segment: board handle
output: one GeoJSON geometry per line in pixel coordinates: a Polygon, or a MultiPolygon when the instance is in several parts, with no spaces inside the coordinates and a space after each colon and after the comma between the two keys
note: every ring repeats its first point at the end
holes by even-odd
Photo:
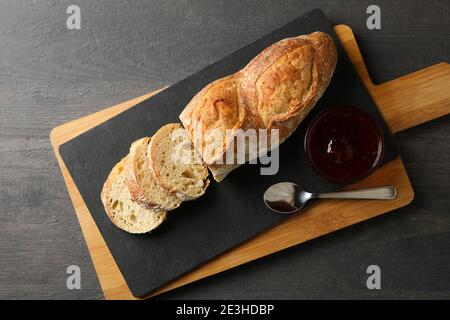
{"type": "Polygon", "coordinates": [[[381,84],[377,85],[372,82],[351,28],[346,25],[337,25],[334,28],[339,39],[344,45],[345,50],[367,89],[383,115],[386,122],[394,134],[404,130],[448,114],[450,111],[450,65],[445,61],[418,71],[381,84]]]}

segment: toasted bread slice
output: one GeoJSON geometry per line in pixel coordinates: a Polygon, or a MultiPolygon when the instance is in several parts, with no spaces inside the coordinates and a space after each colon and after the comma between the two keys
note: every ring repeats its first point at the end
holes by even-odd
{"type": "Polygon", "coordinates": [[[158,183],[167,191],[173,193],[183,201],[196,199],[203,194],[209,184],[208,175],[208,170],[202,161],[200,156],[193,147],[188,134],[179,124],[168,124],[159,129],[150,141],[148,154],[150,162],[150,166],[158,183]]]}
{"type": "Polygon", "coordinates": [[[106,212],[111,221],[119,228],[128,232],[137,234],[150,232],[152,230],[158,227],[166,218],[167,213],[163,211],[152,210],[143,208],[131,200],[131,197],[125,182],[124,175],[124,163],[126,158],[114,166],[105,183],[101,194],[101,198],[106,212]]]}
{"type": "Polygon", "coordinates": [[[149,137],[145,137],[134,142],[131,146],[129,155],[128,155],[124,164],[125,170],[124,174],[126,183],[131,195],[131,199],[143,207],[148,209],[165,210],[172,210],[178,207],[182,201],[175,195],[168,192],[157,184],[152,171],[150,168],[149,157],[147,156],[148,148],[151,138],[149,137]]]}

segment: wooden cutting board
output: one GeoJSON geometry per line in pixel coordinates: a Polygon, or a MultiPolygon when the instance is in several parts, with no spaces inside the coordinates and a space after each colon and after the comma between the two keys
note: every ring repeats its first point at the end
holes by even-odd
{"type": "MultiPolygon", "coordinates": [[[[297,215],[264,233],[216,258],[212,261],[156,291],[153,295],[161,293],[269,254],[289,247],[406,205],[413,199],[413,191],[401,160],[399,157],[381,168],[368,178],[348,188],[355,188],[390,184],[394,184],[400,193],[395,201],[322,201],[310,206],[303,214],[297,215]]],[[[450,108],[450,95],[447,90],[450,83],[450,69],[447,63],[442,63],[381,85],[372,85],[352,32],[347,26],[341,25],[334,28],[337,34],[368,90],[377,104],[392,132],[394,133],[435,118],[447,114],[450,108]]],[[[112,256],[68,172],[59,152],[59,146],[75,137],[151,96],[154,92],[109,108],[55,128],[51,134],[51,141],[71,197],[97,273],[106,299],[134,299],[128,288],[112,256]]]]}

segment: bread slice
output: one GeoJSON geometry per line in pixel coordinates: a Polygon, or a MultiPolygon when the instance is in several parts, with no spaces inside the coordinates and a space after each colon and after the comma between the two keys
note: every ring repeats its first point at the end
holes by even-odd
{"type": "Polygon", "coordinates": [[[144,137],[132,143],[129,154],[125,162],[125,180],[131,195],[131,199],[143,207],[149,209],[172,210],[178,207],[182,201],[175,195],[168,192],[158,185],[153,175],[147,154],[148,150],[148,146],[151,140],[151,137],[144,137]]]}
{"type": "Polygon", "coordinates": [[[150,141],[148,154],[150,162],[150,166],[159,184],[167,191],[173,193],[183,201],[196,199],[204,193],[209,183],[208,174],[208,170],[202,161],[200,156],[194,148],[186,131],[182,128],[180,124],[167,124],[158,130],[150,141]]]}
{"type": "Polygon", "coordinates": [[[131,197],[125,182],[124,169],[124,163],[125,159],[115,165],[108,177],[103,187],[101,194],[101,198],[106,212],[111,221],[118,227],[121,229],[134,234],[146,233],[158,227],[166,218],[167,213],[163,211],[152,210],[143,208],[131,200],[131,197]]]}

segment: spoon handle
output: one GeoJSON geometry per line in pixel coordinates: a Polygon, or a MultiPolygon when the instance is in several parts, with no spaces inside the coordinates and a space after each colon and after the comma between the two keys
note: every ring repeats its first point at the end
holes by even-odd
{"type": "Polygon", "coordinates": [[[397,189],[393,186],[384,186],[382,187],[371,188],[365,189],[361,189],[350,191],[324,193],[315,194],[315,198],[342,199],[383,199],[390,200],[395,199],[397,195],[397,189]]]}

